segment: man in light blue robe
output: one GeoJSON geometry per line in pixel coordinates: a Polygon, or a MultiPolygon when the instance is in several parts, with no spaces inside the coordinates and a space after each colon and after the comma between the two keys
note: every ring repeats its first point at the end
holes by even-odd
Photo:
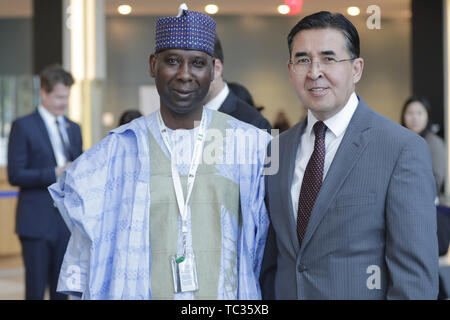
{"type": "Polygon", "coordinates": [[[58,182],[48,188],[71,232],[71,236],[60,274],[58,291],[91,299],[261,299],[261,293],[258,281],[269,221],[264,201],[264,187],[263,164],[270,135],[220,112],[204,109],[202,103],[213,77],[214,61],[212,57],[215,29],[215,22],[206,15],[190,11],[185,8],[177,18],[162,18],[157,22],[155,54],[150,56],[150,73],[154,77],[161,100],[161,110],[113,130],[106,138],[80,156],[64,173],[58,182]],[[180,292],[176,290],[171,262],[172,256],[195,254],[197,289],[180,292]],[[186,208],[187,232],[182,226],[173,172],[174,168],[179,174],[184,195],[191,193],[186,208]],[[203,125],[206,129],[199,164],[195,172],[192,193],[188,190],[192,162],[203,125]],[[187,23],[191,27],[187,33],[172,34],[187,23]],[[196,36],[203,37],[200,41],[191,41],[196,36]]]}

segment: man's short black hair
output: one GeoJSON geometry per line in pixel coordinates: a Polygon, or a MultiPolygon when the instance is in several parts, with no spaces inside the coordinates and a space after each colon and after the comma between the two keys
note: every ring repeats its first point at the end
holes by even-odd
{"type": "Polygon", "coordinates": [[[358,58],[360,55],[360,42],[358,33],[355,27],[346,17],[339,13],[331,13],[327,11],[321,11],[305,17],[301,20],[293,27],[288,36],[289,57],[292,57],[292,45],[293,39],[297,33],[303,30],[332,28],[341,31],[346,39],[346,46],[352,58],[358,58]]]}
{"type": "Polygon", "coordinates": [[[40,83],[41,89],[43,89],[47,92],[51,92],[56,84],[60,83],[64,85],[69,87],[73,85],[74,80],[71,74],[63,69],[59,64],[53,64],[44,68],[40,74],[40,83]]]}
{"type": "Polygon", "coordinates": [[[126,124],[137,118],[141,117],[142,115],[142,113],[138,110],[131,109],[123,112],[119,120],[119,126],[126,124]]]}
{"type": "Polygon", "coordinates": [[[224,64],[224,57],[222,48],[220,40],[216,32],[214,47],[214,58],[215,58],[221,61],[222,64],[224,64]]]}

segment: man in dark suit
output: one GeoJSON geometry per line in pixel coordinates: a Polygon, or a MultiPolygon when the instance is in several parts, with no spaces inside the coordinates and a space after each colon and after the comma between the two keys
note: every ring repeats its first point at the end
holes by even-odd
{"type": "Polygon", "coordinates": [[[342,15],[320,12],[304,18],[292,29],[288,37],[290,80],[302,103],[308,109],[307,118],[275,138],[271,143],[279,143],[279,171],[266,179],[266,199],[271,221],[261,274],[263,298],[286,299],[436,299],[438,291],[438,250],[436,232],[435,181],[432,173],[430,152],[424,139],[372,110],[355,92],[355,85],[361,78],[364,62],[360,55],[358,32],[351,22],[342,15]]]}
{"type": "Polygon", "coordinates": [[[82,153],[82,141],[80,127],[75,123],[64,117],[68,104],[70,88],[74,81],[70,74],[57,65],[51,65],[43,70],[40,75],[41,87],[41,103],[35,112],[17,119],[13,122],[9,138],[8,153],[8,176],[10,184],[20,187],[16,220],[16,232],[20,238],[25,269],[26,283],[26,299],[43,299],[47,283],[50,290],[50,299],[66,299],[67,296],[56,292],[57,282],[62,261],[70,235],[68,229],[54,205],[49,193],[47,187],[54,183],[68,165],[82,153]]]}
{"type": "Polygon", "coordinates": [[[253,125],[258,128],[270,130],[272,125],[264,118],[258,110],[241,99],[230,90],[227,84],[223,79],[222,74],[223,76],[224,57],[222,47],[219,39],[216,33],[214,48],[215,67],[214,68],[214,78],[212,82],[208,93],[205,99],[205,106],[212,109],[228,114],[237,119],[253,125]]]}

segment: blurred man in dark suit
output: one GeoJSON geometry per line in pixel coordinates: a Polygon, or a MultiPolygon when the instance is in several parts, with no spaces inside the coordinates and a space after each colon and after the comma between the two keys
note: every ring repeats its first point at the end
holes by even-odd
{"type": "Polygon", "coordinates": [[[230,90],[227,84],[223,79],[224,57],[222,47],[219,39],[216,33],[214,48],[215,67],[214,68],[214,78],[212,82],[208,93],[205,99],[205,106],[211,109],[219,111],[228,114],[237,119],[253,125],[261,129],[271,129],[270,123],[262,116],[258,110],[241,99],[230,90]]]}
{"type": "Polygon", "coordinates": [[[47,284],[50,289],[50,299],[66,299],[66,295],[56,293],[56,286],[62,261],[70,234],[65,224],[53,203],[47,188],[51,184],[55,182],[69,164],[82,153],[82,144],[81,131],[79,126],[64,116],[68,103],[70,88],[74,81],[72,75],[57,65],[52,65],[45,68],[40,74],[41,88],[41,103],[35,112],[17,119],[13,122],[9,138],[8,155],[8,176],[10,184],[20,187],[16,220],[16,232],[19,236],[21,242],[26,278],[26,299],[43,299],[47,284]]]}

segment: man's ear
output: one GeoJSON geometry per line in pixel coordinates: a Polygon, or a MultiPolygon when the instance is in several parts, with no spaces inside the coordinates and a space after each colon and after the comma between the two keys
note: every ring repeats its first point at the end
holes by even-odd
{"type": "Polygon", "coordinates": [[[352,65],[353,79],[354,84],[358,83],[362,76],[363,69],[364,65],[364,60],[360,57],[354,60],[352,65]]]}
{"type": "Polygon", "coordinates": [[[214,62],[214,74],[213,79],[215,80],[222,77],[223,73],[223,65],[221,61],[219,59],[215,58],[213,64],[214,62]]]}
{"type": "MultiPolygon", "coordinates": [[[[293,69],[292,71],[293,65],[291,64],[290,63],[288,60],[287,64],[289,76],[289,79],[291,83],[294,83],[293,74],[293,69]]],[[[294,77],[295,79],[295,76],[294,77]]]]}
{"type": "Polygon", "coordinates": [[[213,58],[212,61],[212,66],[210,75],[211,77],[211,82],[214,81],[216,74],[215,66],[216,66],[217,59],[215,58],[213,58]]]}
{"type": "Polygon", "coordinates": [[[40,95],[41,99],[45,100],[47,98],[48,94],[48,93],[44,88],[40,88],[40,95]]]}
{"type": "Polygon", "coordinates": [[[151,54],[149,58],[149,72],[151,77],[155,78],[156,76],[156,56],[155,54],[151,54]]]}

